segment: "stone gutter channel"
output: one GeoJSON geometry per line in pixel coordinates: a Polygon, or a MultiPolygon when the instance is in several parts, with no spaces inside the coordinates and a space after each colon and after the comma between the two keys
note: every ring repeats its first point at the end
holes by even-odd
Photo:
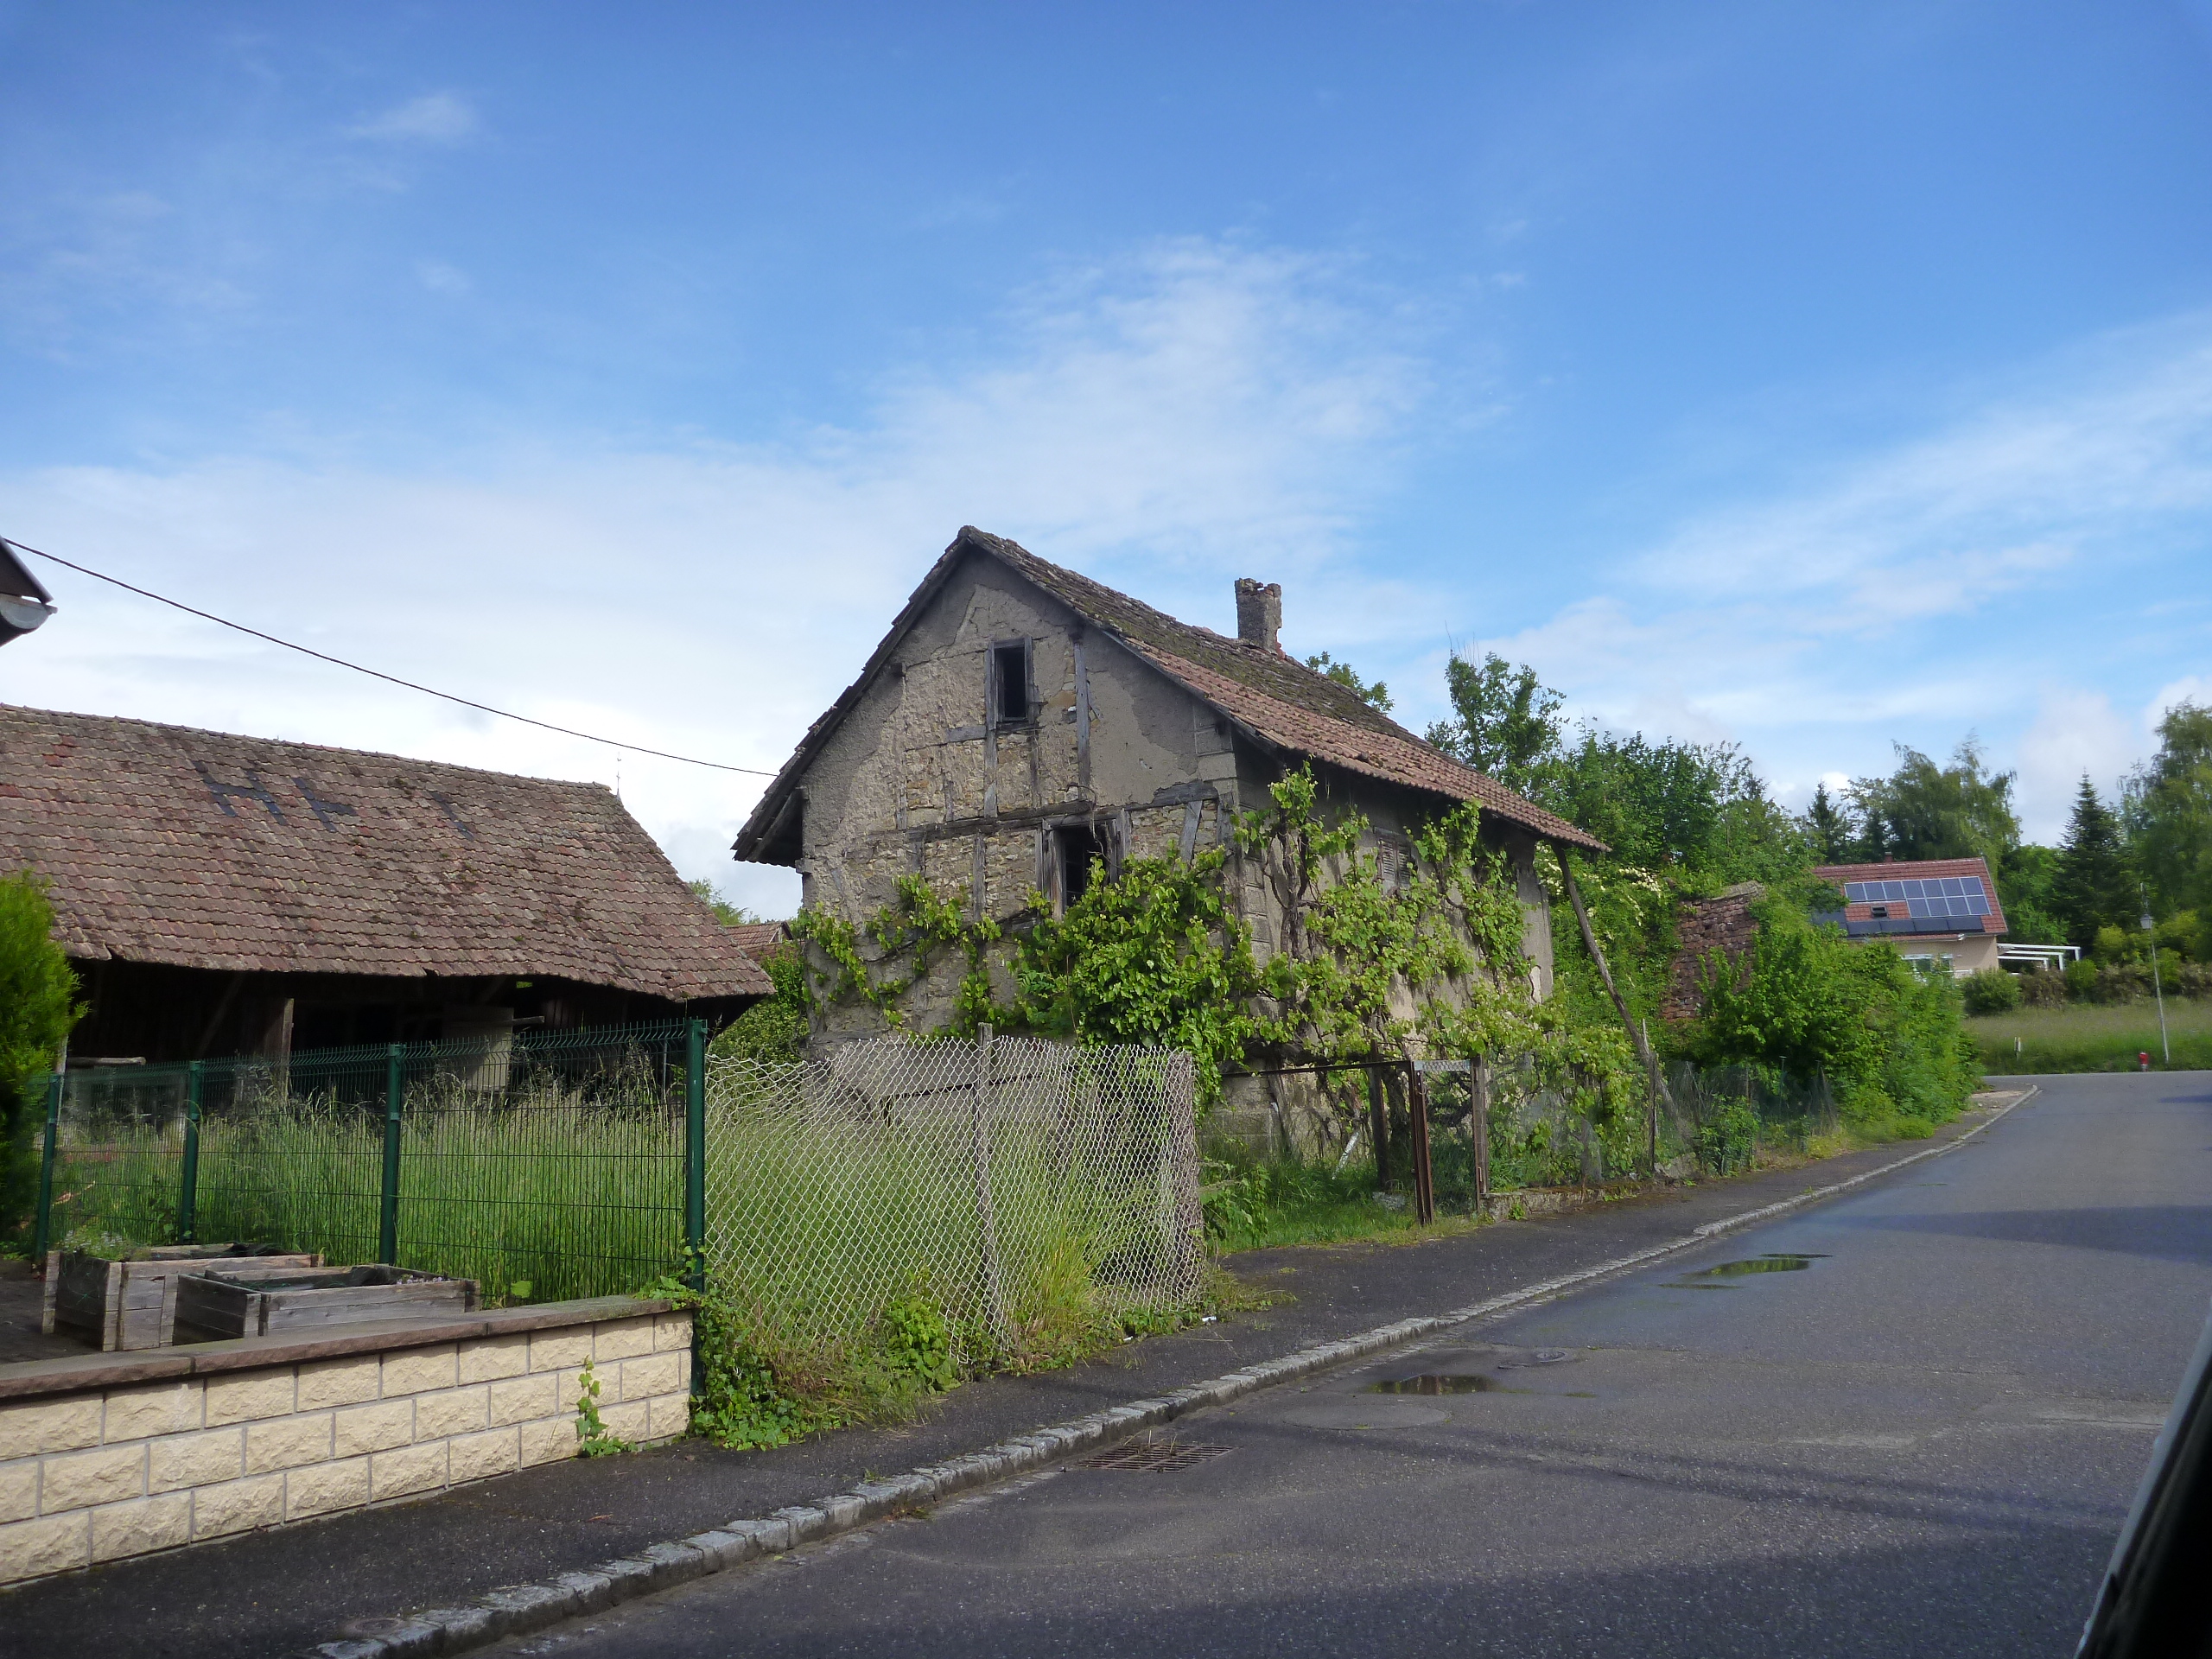
{"type": "Polygon", "coordinates": [[[426,1659],[465,1652],[853,1530],[888,1516],[932,1507],[963,1491],[1042,1468],[1277,1384],[1564,1294],[1828,1198],[1963,1146],[2041,1091],[2032,1084],[1967,1134],[1857,1175],[1707,1224],[1669,1242],[1437,1315],[1406,1319],[1191,1385],[1001,1441],[985,1449],[795,1506],[637,1551],[632,1556],[487,1593],[466,1605],[392,1618],[385,1630],[316,1645],[302,1659],[426,1659]]]}

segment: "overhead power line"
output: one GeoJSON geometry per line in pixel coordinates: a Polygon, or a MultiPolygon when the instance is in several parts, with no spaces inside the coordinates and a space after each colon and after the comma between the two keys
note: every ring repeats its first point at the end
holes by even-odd
{"type": "Polygon", "coordinates": [[[773,778],[773,771],[701,760],[569,728],[508,711],[359,664],[219,616],[19,542],[0,537],[0,543],[34,556],[200,619],[331,664],[495,716],[614,748],[725,772],[773,778]]]}

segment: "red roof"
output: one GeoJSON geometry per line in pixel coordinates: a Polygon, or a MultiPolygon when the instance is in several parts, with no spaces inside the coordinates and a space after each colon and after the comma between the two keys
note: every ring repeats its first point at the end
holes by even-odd
{"type": "MultiPolygon", "coordinates": [[[[1941,880],[1944,878],[1974,878],[1982,882],[1988,906],[1980,931],[1993,935],[2008,931],[1995,883],[1983,857],[1939,860],[1901,861],[1818,867],[1815,874],[1840,888],[1847,883],[1941,880]]],[[[1929,918],[1927,926],[1902,937],[1944,935],[1959,932],[1956,927],[1945,927],[1938,918],[1929,918]]],[[[1847,920],[1872,919],[1872,902],[1847,904],[1844,914],[1847,920]]],[[[1885,900],[1885,907],[1901,901],[1885,900]]]]}
{"type": "Polygon", "coordinates": [[[727,931],[741,949],[755,962],[763,960],[770,953],[790,939],[789,924],[783,921],[727,925],[727,931]]]}
{"type": "Polygon", "coordinates": [[[651,838],[604,785],[532,779],[391,756],[126,720],[0,706],[0,870],[33,869],[48,882],[58,941],[70,955],[219,969],[397,976],[559,977],[682,1001],[771,993],[766,975],[683,882],[651,838]]]}

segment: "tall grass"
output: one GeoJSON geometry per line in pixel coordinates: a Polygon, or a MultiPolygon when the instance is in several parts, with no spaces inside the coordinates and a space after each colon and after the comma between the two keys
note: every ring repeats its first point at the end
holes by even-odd
{"type": "Polygon", "coordinates": [[[761,1345],[773,1345],[784,1367],[835,1370],[873,1341],[885,1307],[917,1296],[945,1311],[965,1363],[1046,1364],[1090,1347],[1103,1328],[1163,1305],[1193,1265],[1173,1259],[1177,1195],[1160,1128],[1123,1116],[1015,1109],[994,1112],[983,1138],[988,1189],[978,1181],[977,1131],[957,1090],[927,1092],[890,1112],[857,1111],[850,1099],[800,1098],[784,1078],[743,1071],[718,1077],[710,1092],[707,1182],[709,1276],[761,1345]]]}
{"type": "MultiPolygon", "coordinates": [[[[652,1103],[607,1104],[555,1084],[489,1099],[443,1077],[410,1090],[402,1119],[397,1264],[476,1280],[486,1300],[542,1300],[625,1293],[681,1265],[682,1113],[652,1103]]],[[[321,1252],[335,1262],[366,1262],[378,1255],[384,1160],[384,1113],[327,1096],[265,1096],[200,1125],[195,1236],[203,1242],[255,1241],[321,1252]]],[[[181,1124],[100,1125],[95,1143],[64,1141],[57,1160],[55,1230],[70,1245],[173,1243],[182,1166],[181,1124]]]]}
{"type": "MultiPolygon", "coordinates": [[[[912,1328],[917,1306],[939,1310],[963,1370],[1055,1364],[1181,1308],[1198,1291],[1198,1255],[1183,1219],[1194,1198],[1179,1158],[1173,1098],[1145,1056],[1073,1057],[1040,1044],[1007,1044],[986,1124],[976,1121],[973,1050],[893,1048],[838,1066],[718,1064],[708,1078],[707,1269],[719,1304],[743,1344],[771,1362],[786,1392],[834,1396],[885,1349],[887,1318],[912,1328]]],[[[476,1280],[488,1300],[543,1300],[632,1291],[683,1271],[683,1092],[682,1075],[616,1065],[577,1079],[517,1065],[446,1067],[407,1084],[400,1117],[397,1262],[476,1280]]],[[[363,1073],[308,1092],[296,1086],[309,1068],[296,1065],[286,1077],[265,1072],[204,1114],[200,1129],[196,1237],[253,1240],[360,1262],[378,1255],[386,1123],[375,1076],[363,1073]]],[[[142,1090],[123,1107],[82,1110],[60,1147],[56,1222],[66,1242],[99,1247],[173,1242],[182,1163],[181,1102],[142,1090]]]]}
{"type": "MultiPolygon", "coordinates": [[[[2001,1075],[2131,1071],[2137,1068],[2139,1053],[2148,1053],[2152,1067],[2164,1067],[2157,1008],[2147,1001],[2117,1005],[2067,1005],[2047,1008],[2023,1008],[1999,1014],[1969,1017],[1965,1023],[1986,1071],[2001,1075]]],[[[2170,995],[2164,1005],[2175,1069],[2212,1069],[2212,1001],[2170,995]]]]}

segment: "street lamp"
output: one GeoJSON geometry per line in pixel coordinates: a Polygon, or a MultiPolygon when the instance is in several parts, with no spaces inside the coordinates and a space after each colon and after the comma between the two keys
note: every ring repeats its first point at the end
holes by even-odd
{"type": "Polygon", "coordinates": [[[2150,938],[2154,989],[2158,1008],[2164,1065],[2171,1070],[2171,1050],[2163,1005],[2153,916],[2146,908],[2141,917],[2141,925],[2150,938]]]}

